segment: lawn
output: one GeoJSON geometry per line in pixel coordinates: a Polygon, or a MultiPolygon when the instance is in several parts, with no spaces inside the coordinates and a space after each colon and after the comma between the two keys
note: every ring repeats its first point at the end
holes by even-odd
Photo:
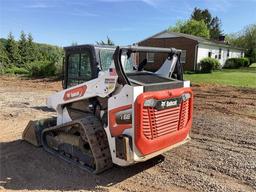
{"type": "Polygon", "coordinates": [[[220,71],[214,71],[213,73],[209,74],[203,74],[197,73],[189,74],[185,74],[185,78],[186,80],[190,80],[192,84],[212,84],[227,85],[241,87],[247,87],[256,88],[256,63],[247,68],[235,69],[224,69],[220,71]]]}

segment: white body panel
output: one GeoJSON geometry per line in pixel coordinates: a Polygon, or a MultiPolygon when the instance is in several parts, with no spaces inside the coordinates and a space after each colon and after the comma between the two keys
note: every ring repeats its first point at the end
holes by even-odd
{"type": "MultiPolygon", "coordinates": [[[[131,104],[133,109],[134,101],[138,95],[143,92],[143,88],[142,86],[134,87],[127,85],[122,88],[121,92],[109,98],[108,103],[109,108],[108,110],[114,109],[122,106],[129,105],[131,104]]],[[[112,159],[113,163],[114,163],[121,166],[126,166],[134,163],[134,161],[127,161],[120,159],[116,157],[115,139],[116,138],[111,136],[109,127],[108,126],[105,130],[107,134],[110,148],[112,159]]],[[[124,134],[131,136],[131,137],[134,141],[134,115],[132,115],[133,119],[131,128],[126,129],[124,132],[124,134]]],[[[135,149],[136,148],[133,140],[133,149],[135,149]]]]}
{"type": "Polygon", "coordinates": [[[112,76],[107,72],[105,72],[96,79],[91,80],[73,87],[63,90],[52,95],[47,99],[47,107],[55,109],[57,112],[57,125],[71,121],[71,118],[70,118],[66,109],[62,109],[62,106],[66,104],[98,96],[104,98],[106,97],[116,89],[117,77],[118,76],[112,76]],[[70,100],[64,100],[65,94],[67,92],[83,86],[87,88],[85,92],[82,96],[69,99],[70,100]]]}

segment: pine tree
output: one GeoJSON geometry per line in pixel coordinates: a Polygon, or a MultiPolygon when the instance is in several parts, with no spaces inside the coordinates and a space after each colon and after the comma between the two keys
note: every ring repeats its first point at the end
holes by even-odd
{"type": "Polygon", "coordinates": [[[31,33],[29,33],[27,39],[27,45],[29,58],[28,56],[28,62],[30,62],[35,61],[37,57],[36,46],[34,42],[33,43],[33,38],[31,33]]]}
{"type": "Polygon", "coordinates": [[[208,9],[201,10],[200,8],[195,7],[193,12],[191,16],[191,19],[193,19],[198,21],[203,20],[207,26],[209,29],[211,24],[212,18],[211,14],[208,9]]]}
{"type": "Polygon", "coordinates": [[[96,44],[99,45],[114,45],[114,43],[107,35],[107,41],[106,42],[102,40],[100,42],[96,41],[96,44]]]}
{"type": "Polygon", "coordinates": [[[210,35],[211,39],[219,40],[219,37],[224,34],[222,34],[221,26],[221,22],[219,18],[218,17],[214,17],[211,22],[210,25],[210,35]]]}
{"type": "Polygon", "coordinates": [[[0,68],[3,67],[4,67],[8,66],[9,62],[9,61],[6,50],[3,44],[2,43],[1,41],[0,44],[0,68]]]}
{"type": "Polygon", "coordinates": [[[18,45],[15,40],[13,35],[11,34],[13,33],[9,33],[6,46],[7,55],[10,62],[12,64],[16,66],[20,66],[20,58],[18,45]]]}
{"type": "Polygon", "coordinates": [[[26,38],[26,34],[23,32],[25,31],[21,31],[19,43],[19,51],[21,59],[21,65],[23,66],[28,62],[29,56],[28,47],[28,43],[26,38]]]}

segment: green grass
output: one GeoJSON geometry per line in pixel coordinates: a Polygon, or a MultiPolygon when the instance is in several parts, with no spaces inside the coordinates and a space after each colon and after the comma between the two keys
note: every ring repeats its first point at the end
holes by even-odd
{"type": "Polygon", "coordinates": [[[256,88],[256,63],[252,64],[249,68],[231,69],[224,69],[220,71],[214,71],[213,73],[205,74],[195,73],[189,74],[185,74],[185,78],[186,80],[190,80],[192,84],[213,84],[224,85],[241,87],[245,87],[256,88]]]}

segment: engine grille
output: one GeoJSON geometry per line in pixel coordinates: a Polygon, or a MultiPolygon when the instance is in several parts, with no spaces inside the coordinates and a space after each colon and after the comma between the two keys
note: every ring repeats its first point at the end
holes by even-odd
{"type": "Polygon", "coordinates": [[[185,101],[183,101],[178,107],[163,109],[165,110],[158,110],[152,107],[148,107],[144,106],[143,109],[143,116],[142,114],[143,119],[142,121],[143,133],[146,138],[150,140],[152,140],[179,130],[184,128],[186,125],[189,119],[189,99],[185,101]]]}

